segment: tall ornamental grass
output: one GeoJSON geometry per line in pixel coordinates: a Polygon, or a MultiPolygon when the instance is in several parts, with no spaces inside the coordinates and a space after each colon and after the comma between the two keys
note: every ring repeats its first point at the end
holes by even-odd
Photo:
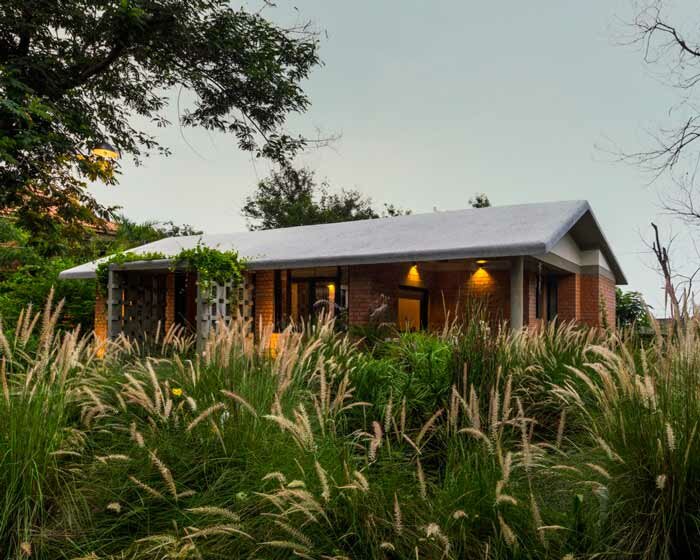
{"type": "Polygon", "coordinates": [[[582,329],[572,324],[551,325],[539,332],[514,334],[474,313],[468,322],[452,321],[439,333],[402,333],[375,343],[372,351],[325,320],[281,333],[270,351],[270,331],[252,340],[248,323],[219,324],[197,354],[192,339],[175,330],[138,343],[124,338],[101,345],[78,332],[60,333],[56,329],[60,309],[49,302],[43,314],[27,311],[13,328],[0,331],[1,390],[0,459],[0,548],[8,558],[160,559],[189,558],[438,559],[689,558],[700,545],[697,527],[700,462],[698,376],[700,357],[697,324],[670,336],[659,334],[647,344],[608,332],[582,329]]]}
{"type": "Polygon", "coordinates": [[[641,558],[695,558],[700,542],[700,437],[697,430],[700,419],[700,334],[698,322],[693,322],[673,335],[658,335],[651,346],[630,349],[620,341],[606,346],[593,346],[588,349],[589,361],[580,368],[572,370],[580,382],[576,388],[572,382],[554,388],[555,393],[579,409],[584,417],[592,449],[605,470],[604,490],[609,501],[606,522],[610,536],[605,540],[613,552],[641,558]]]}

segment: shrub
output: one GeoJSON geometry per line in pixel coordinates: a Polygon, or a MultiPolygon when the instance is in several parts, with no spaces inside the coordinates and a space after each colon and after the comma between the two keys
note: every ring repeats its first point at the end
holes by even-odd
{"type": "Polygon", "coordinates": [[[56,301],[65,300],[64,310],[60,318],[59,326],[70,329],[80,324],[82,332],[89,332],[92,328],[94,316],[95,294],[95,281],[58,280],[59,272],[78,264],[69,258],[55,257],[41,261],[37,264],[25,265],[5,274],[5,278],[0,283],[0,316],[4,325],[13,327],[22,311],[27,305],[31,305],[40,310],[52,289],[56,301]]]}

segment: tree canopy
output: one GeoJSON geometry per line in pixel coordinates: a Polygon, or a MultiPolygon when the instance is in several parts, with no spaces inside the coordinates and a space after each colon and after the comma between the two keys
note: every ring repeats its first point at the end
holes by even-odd
{"type": "Polygon", "coordinates": [[[632,23],[626,30],[630,34],[623,43],[638,46],[643,54],[644,60],[658,80],[665,83],[677,92],[677,98],[668,108],[665,121],[652,133],[650,147],[635,152],[622,154],[622,159],[639,164],[658,178],[664,175],[670,182],[662,187],[661,199],[665,209],[694,224],[700,223],[700,206],[697,197],[697,164],[700,145],[700,113],[697,102],[700,72],[700,35],[697,31],[697,22],[691,22],[681,5],[667,0],[644,0],[634,4],[637,12],[632,23]]]}
{"type": "Polygon", "coordinates": [[[85,188],[89,179],[116,183],[114,166],[91,154],[91,147],[106,141],[138,163],[151,152],[169,153],[153,136],[135,126],[137,116],[167,127],[164,111],[173,96],[181,89],[191,92],[195,101],[180,109],[178,125],[202,127],[235,135],[239,148],[280,161],[295,153],[306,141],[288,134],[282,128],[289,113],[305,111],[309,102],[300,85],[319,61],[317,36],[306,26],[285,29],[263,18],[263,13],[231,8],[227,0],[4,0],[0,6],[0,206],[13,209],[20,223],[32,229],[39,227],[49,207],[55,219],[78,226],[110,214],[85,188]]]}
{"type": "Polygon", "coordinates": [[[377,212],[372,205],[372,200],[356,190],[342,190],[338,193],[331,192],[327,182],[317,183],[314,172],[305,168],[297,169],[286,166],[259,182],[253,195],[248,196],[241,212],[248,220],[249,229],[256,230],[377,218],[409,213],[390,204],[385,204],[382,212],[377,212]]]}
{"type": "Polygon", "coordinates": [[[162,222],[150,221],[139,223],[118,215],[108,233],[87,229],[80,243],[69,241],[50,243],[46,239],[38,238],[9,218],[0,218],[0,323],[12,327],[22,311],[30,304],[36,309],[42,307],[53,288],[56,302],[65,299],[65,312],[62,318],[61,327],[72,328],[79,325],[88,330],[92,328],[95,299],[95,283],[82,280],[57,280],[61,271],[90,260],[116,253],[166,237],[201,234],[188,225],[177,225],[172,222],[162,222]]]}
{"type": "Polygon", "coordinates": [[[616,315],[618,325],[622,327],[641,326],[649,326],[649,316],[647,306],[641,293],[634,291],[623,292],[620,288],[616,288],[616,315]]]}
{"type": "Polygon", "coordinates": [[[481,208],[490,207],[491,203],[486,193],[475,193],[475,195],[471,198],[469,200],[470,205],[474,208],[481,208]]]}

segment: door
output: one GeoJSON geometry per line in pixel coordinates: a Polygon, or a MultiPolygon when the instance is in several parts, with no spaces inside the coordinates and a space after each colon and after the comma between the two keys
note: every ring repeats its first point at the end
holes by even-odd
{"type": "Polygon", "coordinates": [[[336,284],[333,278],[312,278],[314,279],[293,280],[291,284],[290,297],[290,317],[297,324],[311,320],[318,316],[323,311],[327,317],[333,316],[336,304],[336,284]]]}
{"type": "Polygon", "coordinates": [[[177,272],[175,275],[175,323],[183,327],[189,332],[195,332],[196,328],[196,309],[197,287],[197,277],[196,273],[188,272],[177,272]]]}
{"type": "Polygon", "coordinates": [[[424,289],[409,287],[401,287],[399,290],[397,312],[397,327],[402,331],[415,331],[427,328],[428,316],[428,292],[424,289]]]}

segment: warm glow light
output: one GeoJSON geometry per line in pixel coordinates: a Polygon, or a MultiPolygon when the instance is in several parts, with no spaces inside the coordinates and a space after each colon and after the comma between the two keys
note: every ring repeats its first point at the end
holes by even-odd
{"type": "Polygon", "coordinates": [[[420,273],[418,269],[417,265],[413,264],[410,268],[407,275],[407,280],[409,281],[416,282],[420,282],[421,280],[420,273]]]}
{"type": "Polygon", "coordinates": [[[119,159],[120,155],[116,148],[109,144],[105,142],[99,144],[92,148],[91,152],[93,155],[107,159],[119,159]]]}
{"type": "Polygon", "coordinates": [[[279,343],[280,333],[272,333],[270,334],[268,350],[270,354],[270,356],[274,358],[277,354],[279,343]]]}
{"type": "Polygon", "coordinates": [[[335,313],[335,298],[336,288],[334,283],[329,283],[327,286],[328,292],[328,296],[329,306],[328,311],[329,317],[334,317],[335,313]]]}
{"type": "Polygon", "coordinates": [[[476,295],[484,295],[491,292],[495,286],[495,280],[485,268],[478,268],[470,277],[468,281],[468,289],[471,294],[476,295]]]}
{"type": "Polygon", "coordinates": [[[484,259],[480,259],[476,261],[477,264],[482,265],[487,263],[488,261],[484,259]]]}

